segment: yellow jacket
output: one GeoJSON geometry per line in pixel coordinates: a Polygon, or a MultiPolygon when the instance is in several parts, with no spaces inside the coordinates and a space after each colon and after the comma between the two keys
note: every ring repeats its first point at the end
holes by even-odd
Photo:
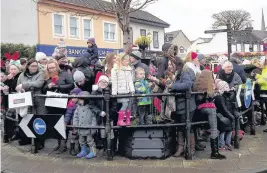
{"type": "Polygon", "coordinates": [[[257,75],[256,76],[257,81],[260,86],[261,86],[261,90],[267,90],[267,66],[262,70],[262,74],[260,76],[259,74],[257,75]]]}

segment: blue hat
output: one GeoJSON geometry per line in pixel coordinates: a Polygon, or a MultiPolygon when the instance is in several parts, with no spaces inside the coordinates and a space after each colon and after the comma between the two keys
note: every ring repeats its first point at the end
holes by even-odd
{"type": "Polygon", "coordinates": [[[70,94],[73,95],[73,94],[78,95],[80,95],[78,94],[82,92],[83,91],[79,88],[73,88],[75,89],[71,90],[70,94]]]}

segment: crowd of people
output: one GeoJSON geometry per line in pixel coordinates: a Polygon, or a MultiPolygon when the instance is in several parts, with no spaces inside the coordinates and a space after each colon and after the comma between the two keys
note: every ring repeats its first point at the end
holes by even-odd
{"type": "MultiPolygon", "coordinates": [[[[45,94],[50,91],[66,94],[83,96],[94,95],[103,95],[105,90],[109,90],[112,95],[163,93],[176,92],[184,92],[189,90],[205,93],[200,95],[191,95],[190,102],[190,118],[192,122],[208,120],[210,137],[211,159],[226,159],[224,155],[220,154],[218,150],[232,150],[232,132],[235,126],[235,119],[239,120],[242,116],[237,110],[234,104],[235,100],[235,87],[246,82],[247,77],[257,82],[263,92],[267,92],[267,58],[250,71],[246,77],[244,69],[235,57],[227,58],[219,58],[220,64],[215,73],[208,68],[205,62],[204,55],[189,51],[184,61],[177,56],[177,46],[167,43],[162,46],[163,55],[158,62],[151,63],[149,66],[141,62],[142,56],[141,52],[135,50],[128,53],[108,53],[104,61],[100,62],[98,55],[98,49],[94,37],[87,41],[88,51],[80,57],[76,58],[73,63],[68,63],[63,41],[55,51],[52,58],[48,58],[43,52],[37,52],[35,58],[7,62],[1,73],[2,111],[8,115],[17,111],[8,109],[8,93],[14,93],[31,91],[35,94],[45,94]]],[[[69,100],[66,109],[45,106],[45,98],[35,97],[33,103],[37,114],[65,114],[65,124],[77,126],[96,126],[104,123],[106,114],[105,101],[85,98],[73,98],[69,100]]],[[[146,97],[141,97],[136,99],[120,98],[109,103],[109,112],[111,123],[115,126],[129,126],[133,117],[138,116],[138,124],[153,124],[153,116],[150,110],[151,106],[158,107],[155,103],[155,98],[146,97]]],[[[70,140],[70,152],[74,155],[75,140],[79,140],[80,150],[76,157],[90,159],[95,157],[96,155],[97,130],[93,129],[77,129],[67,129],[67,135],[70,140]]],[[[170,96],[157,98],[160,102],[162,107],[158,110],[164,118],[176,123],[186,123],[186,99],[181,97],[177,98],[170,96]]],[[[19,145],[30,144],[31,140],[20,130],[15,130],[15,125],[7,120],[7,137],[5,142],[19,138],[19,145]]],[[[185,128],[177,127],[177,151],[173,156],[180,157],[185,155],[185,128]]],[[[193,128],[190,136],[191,152],[194,156],[195,150],[204,150],[205,146],[199,142],[199,128],[193,128]]],[[[67,139],[58,139],[58,144],[54,150],[60,153],[67,151],[67,139]]],[[[112,149],[115,154],[117,148],[117,138],[120,132],[112,131],[112,149]]],[[[32,111],[32,107],[28,107],[28,111],[18,112],[17,120],[22,118],[27,113],[32,111]]],[[[38,140],[38,149],[43,149],[45,141],[38,140]]],[[[102,141],[105,149],[105,140],[102,141]]],[[[267,99],[264,104],[267,105],[267,99]]]]}

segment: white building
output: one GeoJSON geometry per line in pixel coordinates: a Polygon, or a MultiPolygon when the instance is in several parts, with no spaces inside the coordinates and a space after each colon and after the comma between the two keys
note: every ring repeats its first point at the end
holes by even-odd
{"type": "Polygon", "coordinates": [[[4,43],[22,43],[28,45],[36,45],[38,42],[38,32],[37,9],[37,3],[32,0],[1,0],[1,42],[4,43]]]}

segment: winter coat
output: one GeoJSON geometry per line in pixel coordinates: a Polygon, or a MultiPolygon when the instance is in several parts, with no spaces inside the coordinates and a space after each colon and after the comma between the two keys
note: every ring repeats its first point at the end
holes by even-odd
{"type": "Polygon", "coordinates": [[[73,69],[70,65],[60,64],[62,65],[59,65],[61,71],[64,72],[68,72],[66,73],[70,74],[72,73],[72,69],[73,69]]]}
{"type": "Polygon", "coordinates": [[[6,84],[9,88],[9,93],[16,93],[17,92],[16,89],[17,85],[17,81],[21,73],[19,73],[15,76],[13,77],[15,78],[6,80],[6,84]]]}
{"type": "Polygon", "coordinates": [[[65,114],[65,123],[67,124],[71,124],[73,119],[74,113],[77,107],[77,104],[72,103],[72,102],[71,100],[68,106],[67,105],[67,110],[65,114]]]}
{"type": "MultiPolygon", "coordinates": [[[[90,102],[91,107],[92,105],[92,110],[97,116],[97,117],[99,116],[102,111],[106,112],[106,101],[105,101],[102,99],[91,99],[90,102]]],[[[116,100],[111,100],[109,103],[109,113],[111,120],[116,120],[117,116],[117,104],[116,100]]],[[[91,95],[103,95],[104,93],[104,91],[100,89],[99,89],[95,91],[93,91],[91,95]]],[[[107,88],[108,90],[110,89],[108,88],[107,88]]],[[[98,118],[96,119],[100,120],[98,118]]]]}
{"type": "MultiPolygon", "coordinates": [[[[137,60],[136,63],[133,64],[134,69],[132,70],[138,69],[136,68],[140,68],[144,69],[146,78],[150,73],[149,67],[145,64],[140,61],[142,60],[137,60]]],[[[133,74],[135,74],[134,72],[133,74]]]]}
{"type": "Polygon", "coordinates": [[[74,87],[74,81],[72,75],[71,75],[66,72],[64,72],[60,71],[58,75],[59,77],[59,78],[56,83],[56,87],[55,85],[54,87],[50,89],[48,87],[48,83],[49,85],[52,81],[52,78],[50,78],[47,80],[46,80],[44,85],[43,92],[46,93],[48,91],[52,91],[56,92],[57,91],[61,93],[66,93],[66,94],[70,93],[70,92],[74,87]]]}
{"type": "MultiPolygon", "coordinates": [[[[41,71],[31,76],[29,74],[28,76],[26,72],[21,73],[18,79],[17,84],[18,85],[22,84],[23,89],[26,91],[32,91],[33,88],[33,94],[41,94],[42,92],[42,88],[45,81],[45,74],[41,71]]],[[[36,113],[39,114],[46,114],[45,102],[45,98],[39,97],[34,97],[34,98],[33,102],[36,109],[36,113]]]]}
{"type": "MultiPolygon", "coordinates": [[[[171,90],[175,92],[183,92],[191,90],[196,79],[196,75],[192,68],[186,67],[184,67],[184,68],[180,76],[178,75],[176,82],[172,84],[171,90]]],[[[185,97],[181,98],[177,98],[176,101],[176,110],[177,114],[185,114],[186,112],[186,101],[185,97]]],[[[190,100],[190,106],[189,111],[192,112],[196,109],[195,95],[191,95],[190,100]]]]}
{"type": "Polygon", "coordinates": [[[216,106],[217,110],[217,113],[219,113],[223,115],[223,116],[227,118],[232,122],[234,122],[235,116],[233,114],[233,109],[232,104],[230,98],[226,95],[227,93],[222,94],[224,95],[218,95],[214,97],[214,102],[216,106]]]}
{"type": "MultiPolygon", "coordinates": [[[[134,84],[135,88],[135,93],[138,94],[150,94],[151,92],[150,87],[149,89],[149,84],[147,80],[136,80],[134,84]]],[[[138,105],[150,105],[151,103],[151,98],[149,97],[141,97],[139,98],[138,99],[138,105]]]]}
{"type": "Polygon", "coordinates": [[[243,67],[233,62],[232,61],[233,67],[233,71],[237,73],[240,77],[242,81],[242,83],[245,83],[246,81],[246,77],[245,72],[243,67]]]}
{"type": "Polygon", "coordinates": [[[230,77],[228,78],[227,78],[225,73],[224,70],[220,70],[219,75],[218,73],[217,78],[227,82],[229,85],[230,89],[238,85],[244,84],[243,83],[239,75],[235,72],[233,71],[230,75],[229,73],[230,77]]]}
{"type": "Polygon", "coordinates": [[[257,74],[256,77],[257,80],[259,85],[261,86],[261,90],[267,91],[267,66],[265,66],[265,67],[262,71],[261,75],[257,74]]]}
{"type": "Polygon", "coordinates": [[[217,124],[218,122],[217,129],[221,132],[228,132],[233,130],[233,126],[231,121],[227,118],[225,117],[220,113],[218,113],[217,116],[217,124]]]}
{"type": "Polygon", "coordinates": [[[123,94],[127,94],[136,92],[135,91],[133,81],[132,71],[131,67],[123,67],[123,65],[119,71],[117,67],[115,64],[111,72],[111,76],[112,90],[112,95],[123,94]]]}
{"type": "Polygon", "coordinates": [[[72,64],[73,69],[72,73],[74,74],[74,72],[78,70],[79,71],[83,72],[87,80],[93,80],[94,74],[94,72],[89,68],[89,64],[87,62],[85,58],[81,57],[77,57],[73,63],[72,64]]]}
{"type": "Polygon", "coordinates": [[[168,62],[169,58],[168,57],[172,56],[172,57],[176,56],[174,54],[174,45],[173,45],[169,43],[165,43],[162,47],[162,51],[165,53],[164,57],[161,58],[159,63],[158,66],[158,71],[157,76],[159,79],[164,78],[164,74],[168,67],[168,62]]]}
{"type": "Polygon", "coordinates": [[[93,44],[93,46],[88,48],[86,53],[83,54],[83,58],[86,58],[87,62],[89,63],[87,64],[94,65],[95,65],[99,59],[98,50],[98,48],[96,44],[93,44]]]}

